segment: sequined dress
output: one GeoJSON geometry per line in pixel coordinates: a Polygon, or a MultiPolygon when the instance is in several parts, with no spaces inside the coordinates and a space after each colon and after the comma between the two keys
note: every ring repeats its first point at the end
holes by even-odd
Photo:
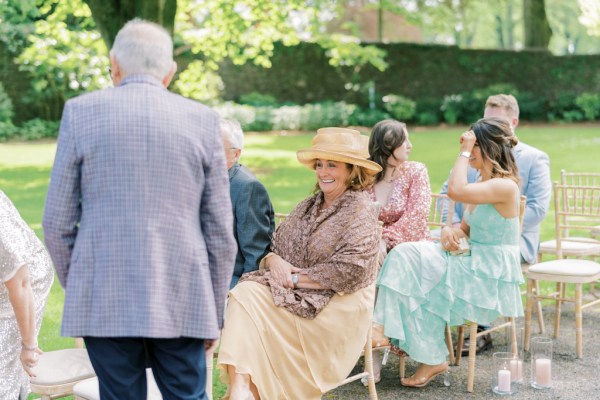
{"type": "Polygon", "coordinates": [[[373,318],[376,323],[383,325],[385,335],[391,338],[392,343],[408,353],[416,361],[431,365],[441,364],[448,354],[444,339],[445,324],[456,325],[461,324],[466,320],[475,321],[482,324],[489,324],[501,315],[516,317],[524,315],[519,285],[524,281],[520,267],[519,230],[518,217],[504,219],[491,204],[477,205],[471,213],[467,212],[464,217],[470,228],[470,246],[471,252],[469,256],[452,256],[445,252],[439,243],[429,242],[404,243],[397,246],[388,254],[377,280],[378,294],[373,318]]]}
{"type": "MultiPolygon", "coordinates": [[[[407,161],[402,164],[401,175],[393,181],[394,185],[389,196],[387,204],[380,209],[379,220],[384,222],[382,236],[386,243],[388,252],[399,243],[430,240],[430,233],[427,223],[430,208],[431,196],[430,183],[426,166],[422,163],[411,161],[407,161]]],[[[369,191],[369,195],[374,202],[378,201],[373,186],[369,191]]]]}
{"type": "Polygon", "coordinates": [[[20,362],[21,342],[21,337],[12,306],[9,300],[8,292],[4,283],[12,278],[21,266],[28,265],[31,287],[33,292],[36,316],[36,337],[42,322],[43,313],[53,280],[53,267],[49,256],[44,246],[35,234],[23,220],[12,203],[4,193],[0,190],[0,278],[2,282],[0,286],[0,400],[26,399],[29,391],[29,380],[20,362]]]}

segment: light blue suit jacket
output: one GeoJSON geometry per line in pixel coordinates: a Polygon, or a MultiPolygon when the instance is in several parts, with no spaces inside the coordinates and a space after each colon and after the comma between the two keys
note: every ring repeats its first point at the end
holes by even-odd
{"type": "Polygon", "coordinates": [[[242,274],[253,271],[258,269],[259,261],[268,253],[274,227],[274,211],[266,189],[258,179],[245,167],[237,163],[229,169],[230,191],[234,217],[234,233],[238,246],[232,280],[230,285],[231,289],[237,284],[242,274]]]}
{"type": "MultiPolygon", "coordinates": [[[[520,186],[521,193],[527,197],[526,208],[524,216],[522,233],[520,243],[520,248],[522,260],[529,263],[536,263],[540,240],[540,226],[549,208],[552,189],[550,174],[549,158],[547,154],[532,146],[519,142],[515,147],[513,151],[518,167],[521,181],[520,186]]],[[[464,208],[463,203],[456,203],[453,219],[453,223],[461,222],[463,216],[464,208]]],[[[475,182],[479,177],[478,171],[469,167],[467,179],[469,183],[475,182]]],[[[447,194],[448,178],[441,189],[441,194],[447,194]]]]}
{"type": "Polygon", "coordinates": [[[82,95],[67,102],[64,109],[43,219],[45,239],[60,281],[66,292],[62,328],[63,336],[179,338],[217,338],[223,323],[224,306],[233,268],[236,246],[232,230],[233,223],[226,164],[220,134],[217,114],[203,105],[167,91],[158,80],[146,75],[129,76],[117,87],[82,95]]]}

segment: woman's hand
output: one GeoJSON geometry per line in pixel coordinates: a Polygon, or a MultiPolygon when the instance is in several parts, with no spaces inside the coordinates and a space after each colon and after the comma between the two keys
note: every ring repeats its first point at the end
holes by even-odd
{"type": "Polygon", "coordinates": [[[463,133],[460,138],[460,151],[463,152],[472,152],[474,146],[476,142],[476,137],[473,131],[471,130],[470,130],[463,133]]]}
{"type": "Polygon", "coordinates": [[[21,350],[20,359],[24,369],[27,374],[31,377],[36,377],[32,370],[38,363],[39,355],[44,354],[36,345],[35,349],[27,348],[24,345],[21,350]]]}
{"type": "Polygon", "coordinates": [[[445,251],[457,251],[459,248],[459,242],[461,235],[454,229],[450,227],[446,226],[442,229],[440,239],[442,247],[445,251]]]}
{"type": "Polygon", "coordinates": [[[292,271],[295,267],[293,265],[286,261],[278,255],[274,253],[274,255],[268,258],[266,262],[266,266],[271,273],[272,278],[278,283],[282,286],[286,288],[293,288],[294,286],[292,280],[292,271]]]}

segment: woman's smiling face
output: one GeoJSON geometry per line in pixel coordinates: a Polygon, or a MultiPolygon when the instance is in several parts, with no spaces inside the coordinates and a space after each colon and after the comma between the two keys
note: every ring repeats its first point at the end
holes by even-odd
{"type": "Polygon", "coordinates": [[[315,170],[319,186],[321,190],[324,194],[327,201],[332,201],[347,190],[347,181],[350,175],[350,169],[347,163],[330,160],[320,159],[315,160],[315,170]]]}

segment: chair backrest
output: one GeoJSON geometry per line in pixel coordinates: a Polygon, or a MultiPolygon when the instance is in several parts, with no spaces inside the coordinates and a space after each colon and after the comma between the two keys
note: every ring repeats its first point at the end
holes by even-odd
{"type": "Polygon", "coordinates": [[[527,198],[524,194],[520,196],[519,207],[519,220],[520,232],[522,232],[523,227],[523,223],[526,206],[526,202],[527,198]]]}
{"type": "Polygon", "coordinates": [[[275,225],[276,227],[280,225],[283,220],[290,214],[282,213],[275,213],[275,225]]]}
{"type": "Polygon", "coordinates": [[[564,241],[588,243],[594,239],[589,239],[589,235],[600,223],[600,186],[574,185],[567,185],[554,182],[553,186],[554,198],[557,257],[562,258],[561,242],[564,241]]]}
{"type": "Polygon", "coordinates": [[[446,194],[431,194],[431,203],[428,221],[428,225],[431,230],[440,229],[444,226],[448,225],[452,225],[452,221],[454,210],[454,201],[449,198],[446,194]]]}
{"type": "Polygon", "coordinates": [[[600,173],[573,172],[567,172],[563,169],[561,172],[561,185],[567,185],[595,187],[600,187],[600,173]]]}

